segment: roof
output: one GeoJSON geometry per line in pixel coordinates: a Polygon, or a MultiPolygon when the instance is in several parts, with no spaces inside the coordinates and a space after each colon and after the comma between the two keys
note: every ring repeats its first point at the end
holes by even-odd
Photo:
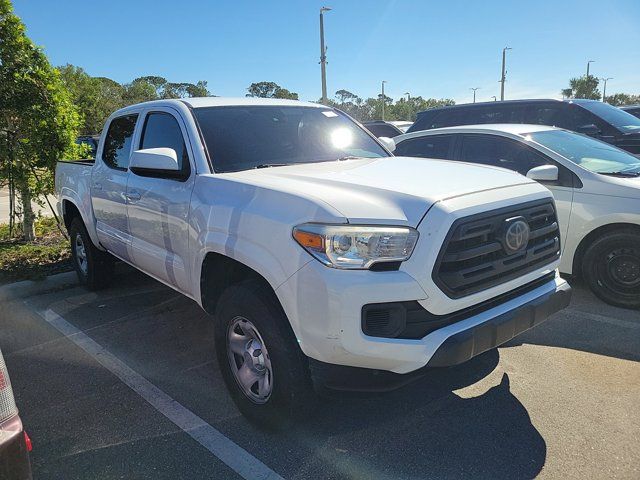
{"type": "Polygon", "coordinates": [[[227,106],[294,106],[317,107],[328,108],[322,104],[293,100],[268,98],[248,97],[194,97],[192,98],[184,98],[179,100],[194,108],[208,107],[227,106]]]}
{"type": "Polygon", "coordinates": [[[491,132],[504,133],[521,136],[529,133],[554,130],[563,130],[556,127],[544,125],[530,124],[479,124],[477,125],[468,125],[445,127],[418,131],[404,134],[394,139],[397,142],[410,138],[447,133],[457,133],[474,132],[472,133],[491,132]]]}
{"type": "Polygon", "coordinates": [[[435,107],[419,112],[418,115],[422,114],[422,113],[448,109],[455,109],[460,107],[471,108],[480,108],[484,106],[495,106],[510,105],[544,103],[554,102],[563,103],[571,103],[582,104],[595,102],[599,102],[598,100],[582,99],[569,99],[565,100],[553,99],[521,99],[517,100],[491,101],[450,105],[435,107]]]}
{"type": "Polygon", "coordinates": [[[142,106],[146,107],[175,106],[182,106],[186,105],[193,108],[210,107],[241,106],[291,106],[321,108],[329,108],[322,104],[293,100],[251,97],[240,97],[236,98],[230,97],[190,97],[192,98],[168,99],[164,99],[138,103],[124,107],[111,114],[112,117],[126,113],[131,110],[136,110],[142,106]]]}

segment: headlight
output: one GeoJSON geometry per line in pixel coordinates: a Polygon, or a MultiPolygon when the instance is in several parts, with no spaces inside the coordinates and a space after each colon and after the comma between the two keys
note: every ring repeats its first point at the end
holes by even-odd
{"type": "Polygon", "coordinates": [[[418,238],[418,233],[415,229],[407,227],[366,226],[348,225],[326,225],[309,223],[297,226],[293,231],[293,237],[297,242],[317,259],[328,266],[344,269],[367,269],[375,263],[386,262],[399,262],[407,260],[411,255],[418,238]]]}

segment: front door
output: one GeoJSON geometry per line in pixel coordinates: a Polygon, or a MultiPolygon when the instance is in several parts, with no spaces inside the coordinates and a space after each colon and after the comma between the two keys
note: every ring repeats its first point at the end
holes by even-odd
{"type": "MultiPolygon", "coordinates": [[[[530,146],[512,139],[496,135],[484,134],[466,134],[462,136],[458,159],[464,161],[491,165],[513,170],[525,176],[530,169],[544,165],[554,165],[558,167],[559,173],[558,181],[544,184],[552,193],[555,200],[561,239],[566,237],[568,230],[573,200],[573,173],[566,168],[530,146]]],[[[561,242],[563,249],[565,243],[561,242]]]]}
{"type": "Polygon", "coordinates": [[[127,218],[126,191],[129,174],[128,168],[133,136],[138,115],[131,114],[115,118],[111,121],[102,146],[98,149],[96,163],[92,172],[91,183],[91,198],[96,224],[97,236],[102,246],[124,260],[130,261],[130,252],[131,238],[127,218]]]}
{"type": "Polygon", "coordinates": [[[135,150],[164,147],[175,149],[182,176],[141,176],[132,172],[127,187],[128,213],[132,242],[133,262],[138,268],[183,292],[189,292],[188,273],[189,255],[188,227],[190,200],[196,174],[192,167],[190,146],[184,125],[176,111],[170,108],[162,108],[158,107],[145,112],[141,134],[135,150]]]}

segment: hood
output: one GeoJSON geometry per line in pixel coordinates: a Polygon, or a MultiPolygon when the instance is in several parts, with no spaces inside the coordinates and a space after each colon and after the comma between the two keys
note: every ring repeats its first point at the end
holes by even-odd
{"type": "Polygon", "coordinates": [[[607,195],[611,195],[623,198],[636,199],[640,199],[640,177],[619,177],[604,175],[594,174],[596,182],[590,183],[588,193],[607,195]],[[615,186],[615,190],[612,190],[611,186],[615,186]]]}
{"type": "Polygon", "coordinates": [[[283,166],[222,174],[244,182],[320,200],[330,205],[352,223],[365,223],[369,222],[417,225],[431,205],[440,200],[482,191],[535,182],[514,172],[499,168],[450,161],[407,157],[386,157],[371,159],[364,159],[283,166]]]}

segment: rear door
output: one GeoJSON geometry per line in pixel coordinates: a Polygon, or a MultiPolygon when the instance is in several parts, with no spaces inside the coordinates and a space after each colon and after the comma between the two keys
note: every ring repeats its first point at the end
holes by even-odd
{"type": "Polygon", "coordinates": [[[574,193],[574,174],[565,167],[522,142],[496,135],[482,134],[467,134],[462,135],[458,159],[467,162],[496,166],[513,170],[525,176],[530,169],[544,165],[553,165],[558,167],[559,173],[558,181],[542,183],[552,192],[555,200],[562,238],[567,235],[574,193]]]}
{"type": "Polygon", "coordinates": [[[123,259],[129,261],[131,257],[130,253],[131,237],[127,218],[126,195],[127,182],[129,177],[129,161],[132,149],[132,142],[138,116],[137,112],[113,118],[110,123],[102,146],[99,147],[96,162],[92,173],[91,198],[96,224],[97,235],[100,242],[106,249],[123,259]]]}
{"type": "Polygon", "coordinates": [[[158,174],[154,176],[143,176],[132,172],[127,186],[128,215],[132,239],[133,260],[136,266],[147,273],[183,292],[188,292],[188,261],[189,257],[188,224],[190,202],[195,178],[195,170],[193,166],[193,156],[184,123],[177,111],[168,107],[156,108],[145,110],[141,123],[141,132],[136,141],[136,150],[162,147],[175,149],[181,170],[179,176],[158,174]]]}

